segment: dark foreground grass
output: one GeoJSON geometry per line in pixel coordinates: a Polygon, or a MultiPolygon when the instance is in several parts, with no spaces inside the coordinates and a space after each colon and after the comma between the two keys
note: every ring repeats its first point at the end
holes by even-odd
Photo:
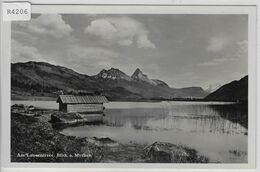
{"type": "Polygon", "coordinates": [[[87,145],[84,138],[79,138],[68,136],[63,135],[56,131],[52,129],[51,125],[47,122],[40,120],[42,119],[22,115],[18,114],[11,114],[11,162],[95,162],[99,161],[98,155],[99,153],[99,147],[92,147],[94,149],[83,152],[81,148],[87,145]],[[81,154],[83,156],[77,156],[81,154]],[[92,156],[94,154],[97,156],[92,156]]]}

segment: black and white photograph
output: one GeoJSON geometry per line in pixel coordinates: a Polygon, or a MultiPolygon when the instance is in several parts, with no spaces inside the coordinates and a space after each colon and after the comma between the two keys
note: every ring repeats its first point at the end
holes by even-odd
{"type": "Polygon", "coordinates": [[[207,163],[222,164],[248,164],[248,155],[249,115],[256,115],[248,113],[249,105],[248,86],[249,82],[248,27],[249,19],[247,14],[150,14],[141,13],[103,14],[33,13],[30,21],[11,21],[11,76],[10,150],[11,162],[80,163],[182,163],[203,164],[207,163]]]}

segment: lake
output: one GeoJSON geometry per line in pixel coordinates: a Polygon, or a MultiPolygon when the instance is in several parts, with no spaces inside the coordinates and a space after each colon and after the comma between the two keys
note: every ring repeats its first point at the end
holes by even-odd
{"type": "MultiPolygon", "coordinates": [[[[83,137],[108,137],[122,143],[131,143],[150,144],[156,141],[169,142],[175,144],[188,146],[197,150],[199,154],[207,156],[211,162],[236,163],[247,163],[248,138],[246,125],[241,124],[241,117],[247,116],[247,108],[234,103],[222,102],[196,102],[174,101],[164,101],[162,102],[110,102],[106,104],[105,117],[107,124],[103,125],[89,125],[67,128],[61,131],[62,134],[83,137]]],[[[12,101],[12,104],[22,104],[33,105],[40,108],[53,109],[58,109],[58,104],[53,101],[12,101]]]]}

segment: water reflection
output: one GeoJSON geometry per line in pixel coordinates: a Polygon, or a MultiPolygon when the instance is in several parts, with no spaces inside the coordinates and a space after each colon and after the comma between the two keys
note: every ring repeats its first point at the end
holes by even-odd
{"type": "Polygon", "coordinates": [[[232,105],[209,105],[209,108],[213,109],[218,115],[225,119],[227,119],[233,122],[234,123],[238,123],[243,126],[247,128],[248,126],[248,105],[246,104],[234,104],[232,105]]]}
{"type": "MultiPolygon", "coordinates": [[[[89,125],[67,128],[61,131],[63,134],[83,137],[108,137],[119,142],[124,143],[135,142],[145,144],[150,144],[156,141],[171,142],[169,143],[186,145],[195,149],[201,154],[207,156],[211,162],[236,163],[243,163],[247,162],[248,137],[247,136],[247,106],[238,104],[222,102],[159,102],[155,103],[141,102],[111,102],[105,105],[106,109],[105,111],[106,115],[107,125],[89,125]]],[[[52,107],[57,109],[55,102],[43,102],[29,101],[22,104],[34,104],[40,108],[45,108],[52,107]]],[[[21,103],[12,101],[12,103],[21,103]]]]}
{"type": "Polygon", "coordinates": [[[244,107],[240,110],[237,105],[171,105],[166,107],[160,108],[154,108],[118,109],[108,109],[106,112],[106,117],[109,125],[114,126],[119,126],[132,127],[136,129],[157,130],[163,130],[182,131],[189,132],[212,133],[223,133],[230,134],[247,133],[247,129],[241,123],[242,120],[244,125],[245,123],[241,117],[243,116],[247,116],[247,111],[243,111],[244,107]]]}

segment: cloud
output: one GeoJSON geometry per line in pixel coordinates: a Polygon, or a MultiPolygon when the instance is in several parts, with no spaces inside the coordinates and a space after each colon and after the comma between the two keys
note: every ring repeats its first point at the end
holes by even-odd
{"type": "Polygon", "coordinates": [[[65,36],[69,36],[70,34],[73,30],[69,24],[66,24],[61,15],[57,14],[43,14],[35,18],[32,19],[28,22],[18,22],[18,24],[19,26],[24,28],[28,31],[32,33],[39,34],[37,35],[50,36],[56,38],[61,38],[65,36]]]}
{"type": "Polygon", "coordinates": [[[206,84],[203,86],[202,86],[204,90],[210,93],[214,92],[215,91],[221,87],[222,85],[215,81],[215,83],[211,84],[206,84]]]}
{"type": "Polygon", "coordinates": [[[190,77],[194,76],[194,72],[193,71],[191,72],[187,72],[179,74],[178,75],[178,76],[183,77],[190,77]]]}
{"type": "Polygon", "coordinates": [[[96,61],[103,59],[103,60],[111,58],[117,58],[118,56],[118,54],[117,53],[110,50],[105,49],[98,47],[83,47],[79,45],[74,45],[76,46],[71,46],[68,50],[68,55],[72,57],[76,55],[78,57],[82,59],[92,59],[92,58],[96,59],[96,61]]]}
{"type": "Polygon", "coordinates": [[[246,74],[242,72],[235,71],[235,72],[230,73],[230,77],[233,78],[235,79],[233,80],[238,80],[245,76],[246,74]]]}
{"type": "Polygon", "coordinates": [[[83,47],[79,45],[75,45],[70,47],[69,47],[66,53],[68,57],[74,57],[72,58],[68,58],[66,59],[69,64],[73,64],[73,63],[77,64],[84,72],[86,65],[88,68],[88,70],[90,74],[96,74],[97,71],[103,68],[114,67],[113,64],[118,60],[119,54],[110,50],[105,49],[98,47],[83,47]]]}
{"type": "Polygon", "coordinates": [[[153,44],[148,37],[148,31],[144,28],[143,24],[136,20],[128,17],[109,17],[107,18],[102,18],[94,20],[84,30],[85,34],[93,35],[98,37],[107,43],[114,43],[118,44],[122,46],[129,46],[133,44],[134,43],[136,43],[137,47],[140,48],[155,48],[154,42],[153,44]]]}
{"type": "Polygon", "coordinates": [[[217,37],[212,37],[209,41],[209,46],[208,44],[207,50],[211,52],[217,52],[224,49],[228,42],[229,41],[225,38],[223,37],[219,37],[215,36],[217,37]]]}
{"type": "Polygon", "coordinates": [[[239,41],[236,43],[241,51],[247,53],[248,51],[248,41],[246,40],[241,40],[243,41],[239,41]]]}
{"type": "Polygon", "coordinates": [[[155,48],[155,45],[148,39],[147,35],[140,35],[138,39],[137,40],[137,44],[138,48],[155,48]]]}
{"type": "Polygon", "coordinates": [[[36,48],[32,46],[28,46],[24,45],[21,43],[15,40],[12,40],[11,44],[12,54],[11,53],[12,58],[12,62],[19,62],[34,61],[42,61],[43,58],[42,57],[37,48],[36,48]]]}
{"type": "Polygon", "coordinates": [[[29,33],[22,31],[18,29],[16,30],[17,29],[12,29],[11,31],[12,39],[17,40],[19,40],[24,43],[35,44],[39,41],[38,37],[36,37],[29,33]]]}
{"type": "Polygon", "coordinates": [[[214,66],[218,64],[218,63],[210,61],[211,62],[203,62],[196,65],[200,66],[214,66]]]}
{"type": "Polygon", "coordinates": [[[235,58],[217,58],[212,60],[215,61],[213,62],[220,63],[230,61],[234,61],[238,59],[235,58]]]}
{"type": "Polygon", "coordinates": [[[210,61],[198,63],[197,66],[214,66],[227,62],[239,60],[236,58],[216,58],[214,59],[213,59],[210,61]]]}

